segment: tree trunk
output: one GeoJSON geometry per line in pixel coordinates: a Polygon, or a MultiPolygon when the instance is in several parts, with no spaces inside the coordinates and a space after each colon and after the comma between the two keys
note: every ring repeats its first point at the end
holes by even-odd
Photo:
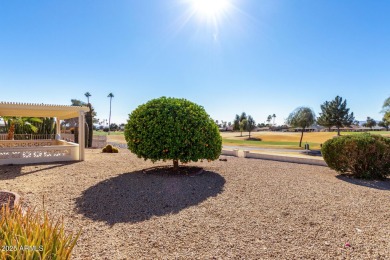
{"type": "Polygon", "coordinates": [[[302,139],[303,139],[304,127],[301,132],[301,136],[300,140],[299,147],[301,147],[302,139]]]}
{"type": "Polygon", "coordinates": [[[179,165],[178,160],[173,160],[173,168],[176,172],[179,168],[179,165]]]}
{"type": "Polygon", "coordinates": [[[340,136],[340,127],[337,127],[338,134],[336,135],[340,136]]]}
{"type": "Polygon", "coordinates": [[[90,111],[86,113],[85,117],[86,121],[87,124],[89,128],[88,129],[88,147],[92,147],[93,135],[93,120],[92,111],[92,107],[90,103],[88,103],[88,107],[90,108],[90,111]]]}
{"type": "Polygon", "coordinates": [[[111,115],[111,103],[112,99],[110,96],[110,105],[109,118],[108,133],[109,136],[110,134],[110,129],[111,115]]]}
{"type": "Polygon", "coordinates": [[[249,130],[249,140],[250,138],[250,134],[251,132],[249,130]]]}
{"type": "Polygon", "coordinates": [[[8,131],[7,139],[9,140],[13,140],[14,138],[15,129],[15,125],[12,121],[11,123],[8,131]]]}
{"type": "Polygon", "coordinates": [[[241,132],[241,138],[242,136],[242,130],[241,132]]]}

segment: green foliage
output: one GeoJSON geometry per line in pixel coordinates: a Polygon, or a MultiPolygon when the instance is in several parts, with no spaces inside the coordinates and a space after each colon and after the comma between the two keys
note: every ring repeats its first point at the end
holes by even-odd
{"type": "Polygon", "coordinates": [[[64,224],[62,220],[54,221],[50,218],[48,214],[44,212],[35,212],[29,208],[25,213],[18,205],[11,210],[7,204],[1,208],[0,219],[0,244],[4,250],[0,250],[0,259],[7,259],[70,259],[72,251],[80,235],[81,231],[74,235],[65,233],[64,224]]]}
{"type": "Polygon", "coordinates": [[[243,120],[247,120],[247,116],[245,112],[242,112],[241,115],[236,114],[235,119],[233,125],[233,130],[236,131],[241,131],[241,135],[242,135],[242,131],[246,129],[246,124],[242,125],[243,120]]]}
{"type": "Polygon", "coordinates": [[[327,100],[325,103],[321,105],[322,114],[321,112],[320,115],[317,119],[317,124],[321,126],[326,127],[329,129],[333,126],[332,119],[331,121],[332,116],[331,113],[330,104],[327,100]]]}
{"type": "Polygon", "coordinates": [[[240,123],[242,120],[247,120],[247,116],[245,112],[242,112],[239,118],[240,123]]]}
{"type": "Polygon", "coordinates": [[[88,92],[87,92],[84,94],[87,98],[87,102],[89,105],[90,101],[89,103],[89,97],[93,96],[88,92]]]}
{"type": "Polygon", "coordinates": [[[378,179],[383,178],[390,174],[390,138],[377,135],[372,135],[368,133],[342,136],[328,140],[322,145],[322,154],[325,161],[329,167],[339,172],[353,175],[359,178],[374,179],[378,179]]]}
{"type": "Polygon", "coordinates": [[[299,144],[300,148],[302,143],[303,134],[306,128],[309,127],[315,123],[315,114],[313,110],[307,107],[299,107],[293,111],[289,116],[286,121],[286,122],[289,126],[297,128],[301,128],[301,136],[299,144]]]}
{"type": "Polygon", "coordinates": [[[299,107],[292,112],[287,119],[287,124],[293,127],[305,129],[305,128],[309,127],[314,124],[315,120],[315,113],[310,108],[306,107],[299,107]]]}
{"type": "Polygon", "coordinates": [[[366,123],[363,124],[363,126],[372,128],[373,127],[377,125],[377,122],[373,119],[369,117],[367,117],[366,123]]]}
{"type": "Polygon", "coordinates": [[[248,122],[247,119],[242,119],[244,120],[241,120],[239,124],[239,127],[241,134],[242,137],[242,133],[245,129],[246,130],[248,122]]]}
{"type": "Polygon", "coordinates": [[[240,116],[237,114],[236,113],[235,119],[233,123],[233,129],[234,131],[238,131],[240,127],[239,125],[240,121],[240,116]]]}
{"type": "Polygon", "coordinates": [[[271,123],[272,117],[271,115],[268,115],[267,119],[266,122],[267,120],[267,125],[270,126],[271,125],[270,121],[271,123]]]}
{"type": "Polygon", "coordinates": [[[256,127],[256,123],[252,116],[249,115],[247,121],[246,128],[249,133],[249,137],[250,139],[250,134],[256,127]]]}
{"type": "Polygon", "coordinates": [[[222,139],[219,133],[218,127],[202,107],[194,103],[184,99],[162,97],[150,101],[145,104],[141,105],[130,114],[124,133],[128,148],[140,158],[149,159],[154,162],[160,160],[173,160],[174,164],[179,161],[185,163],[202,159],[215,160],[219,157],[222,149],[222,139]]]}
{"type": "Polygon", "coordinates": [[[388,97],[384,102],[382,106],[382,112],[385,113],[390,112],[390,97],[388,97]]]}
{"type": "Polygon", "coordinates": [[[349,114],[349,109],[345,107],[347,104],[346,100],[343,101],[342,97],[336,96],[334,100],[330,101],[326,101],[325,103],[320,106],[322,111],[317,119],[317,123],[322,126],[329,128],[333,126],[337,127],[338,131],[338,135],[340,135],[340,127],[350,126],[354,121],[354,117],[353,112],[349,114]]]}
{"type": "Polygon", "coordinates": [[[382,119],[383,120],[379,122],[378,125],[382,127],[385,127],[387,131],[389,131],[390,121],[390,112],[386,112],[382,119]]]}

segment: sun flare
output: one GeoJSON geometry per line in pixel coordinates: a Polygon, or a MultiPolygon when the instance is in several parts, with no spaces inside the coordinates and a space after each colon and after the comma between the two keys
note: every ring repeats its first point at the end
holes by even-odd
{"type": "Polygon", "coordinates": [[[195,12],[201,15],[203,15],[209,17],[214,17],[219,15],[222,13],[226,12],[230,5],[230,1],[228,0],[192,0],[192,4],[195,12]]]}

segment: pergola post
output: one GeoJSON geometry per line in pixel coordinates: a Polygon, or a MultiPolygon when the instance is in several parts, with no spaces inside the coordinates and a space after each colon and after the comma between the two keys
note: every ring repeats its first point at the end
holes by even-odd
{"type": "Polygon", "coordinates": [[[82,161],[84,160],[85,144],[85,113],[84,111],[80,111],[79,116],[79,133],[78,137],[79,145],[79,160],[82,161]]]}
{"type": "Polygon", "coordinates": [[[61,132],[60,128],[61,130],[60,121],[60,120],[57,116],[56,121],[56,138],[58,134],[59,136],[61,132]]]}

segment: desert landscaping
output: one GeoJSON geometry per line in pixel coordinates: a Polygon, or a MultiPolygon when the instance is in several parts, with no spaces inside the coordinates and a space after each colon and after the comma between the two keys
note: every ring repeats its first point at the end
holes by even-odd
{"type": "Polygon", "coordinates": [[[21,194],[23,206],[42,208],[43,202],[47,211],[54,217],[63,216],[68,232],[77,232],[81,227],[82,231],[72,255],[74,259],[152,259],[163,258],[196,259],[215,258],[219,259],[234,258],[257,259],[275,258],[280,259],[321,259],[325,258],[348,259],[386,259],[390,254],[390,217],[388,206],[390,181],[363,181],[340,175],[326,167],[222,156],[227,161],[201,162],[188,164],[205,168],[203,173],[189,176],[155,174],[146,169],[167,164],[163,163],[153,163],[138,158],[125,149],[116,154],[105,154],[97,149],[86,149],[86,161],[27,165],[4,166],[0,168],[0,186],[21,194]]]}

